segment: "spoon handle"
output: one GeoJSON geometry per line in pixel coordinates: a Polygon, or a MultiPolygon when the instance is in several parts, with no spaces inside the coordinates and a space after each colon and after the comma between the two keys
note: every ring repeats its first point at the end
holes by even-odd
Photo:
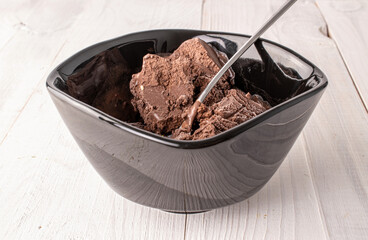
{"type": "Polygon", "coordinates": [[[256,32],[226,63],[211,80],[203,91],[200,95],[197,100],[198,101],[202,103],[215,84],[216,84],[223,75],[233,64],[257,39],[274,23],[294,4],[297,0],[289,0],[256,32]]]}

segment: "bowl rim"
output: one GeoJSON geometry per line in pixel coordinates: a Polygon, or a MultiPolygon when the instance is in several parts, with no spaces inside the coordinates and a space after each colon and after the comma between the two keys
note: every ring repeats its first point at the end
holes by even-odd
{"type": "MultiPolygon", "coordinates": [[[[92,45],[81,50],[65,60],[52,70],[46,80],[46,87],[50,94],[69,104],[87,114],[99,120],[139,137],[161,144],[176,148],[188,149],[192,149],[208,147],[228,140],[261,123],[265,120],[290,107],[324,90],[328,83],[327,77],[318,67],[302,56],[294,51],[278,43],[260,37],[261,41],[274,45],[292,54],[313,68],[313,74],[320,80],[318,84],[312,88],[288,100],[277,105],[245,122],[212,137],[200,140],[178,140],[156,134],[131,125],[131,124],[124,122],[105,113],[100,110],[74,98],[56,87],[54,83],[58,78],[62,78],[59,71],[62,67],[79,56],[95,50],[99,47],[109,45],[119,40],[141,34],[150,33],[158,33],[163,31],[180,32],[189,32],[197,35],[210,34],[222,34],[248,38],[252,36],[244,34],[218,31],[195,30],[189,29],[153,29],[155,30],[140,31],[127,34],[108,40],[103,41],[92,45]]],[[[80,62],[74,65],[76,67],[83,62],[80,62]]]]}

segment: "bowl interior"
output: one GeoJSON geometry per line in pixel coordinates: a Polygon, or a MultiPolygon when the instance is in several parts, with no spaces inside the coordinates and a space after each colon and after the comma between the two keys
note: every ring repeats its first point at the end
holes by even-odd
{"type": "MultiPolygon", "coordinates": [[[[254,44],[233,66],[236,76],[236,86],[243,90],[258,94],[270,102],[273,108],[258,116],[225,132],[211,137],[218,141],[221,137],[226,138],[230,137],[238,131],[246,129],[246,125],[250,127],[263,119],[271,116],[280,110],[276,110],[283,105],[290,106],[306,97],[324,86],[327,82],[322,72],[310,62],[291,50],[270,41],[261,39],[254,44]],[[232,133],[226,136],[227,132],[232,133]]],[[[117,47],[133,69],[140,70],[143,56],[148,53],[163,53],[172,52],[184,41],[196,36],[221,51],[226,53],[229,58],[248,40],[249,36],[236,34],[189,30],[155,30],[153,31],[141,32],[128,35],[91,46],[79,52],[62,63],[56,69],[49,77],[47,83],[51,88],[68,95],[67,81],[69,76],[77,72],[82,68],[96,55],[108,49],[117,47]]],[[[137,132],[151,136],[156,135],[136,128],[137,132]]],[[[124,122],[111,118],[109,119],[125,126],[124,122]]],[[[167,139],[164,141],[175,142],[181,142],[180,140],[167,139]]],[[[157,135],[153,138],[163,138],[157,135]]],[[[197,141],[209,141],[207,139],[197,141]]],[[[97,110],[90,106],[92,110],[97,110]]]]}

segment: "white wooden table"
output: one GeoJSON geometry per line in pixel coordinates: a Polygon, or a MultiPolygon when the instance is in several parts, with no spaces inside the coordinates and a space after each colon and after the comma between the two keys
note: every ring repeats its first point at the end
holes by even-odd
{"type": "Polygon", "coordinates": [[[147,0],[102,1],[98,0],[0,0],[0,239],[368,239],[368,27],[368,0],[301,0],[266,33],[264,37],[285,45],[295,50],[319,66],[329,77],[329,86],[310,120],[280,168],[266,186],[256,195],[241,203],[201,214],[187,215],[177,215],[138,205],[122,198],[112,191],[93,169],[78,148],[62,121],[46,91],[45,80],[48,73],[60,62],[75,52],[91,44],[135,31],[160,28],[186,28],[228,31],[251,34],[273,12],[282,4],[283,0],[179,0],[173,1],[157,0],[153,1],[147,0]]]}

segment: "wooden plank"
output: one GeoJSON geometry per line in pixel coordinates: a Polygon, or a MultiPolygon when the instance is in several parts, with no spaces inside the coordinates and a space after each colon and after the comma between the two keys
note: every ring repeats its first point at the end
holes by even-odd
{"type": "Polygon", "coordinates": [[[352,1],[346,0],[339,1],[333,0],[317,0],[317,3],[327,23],[330,36],[336,43],[349,71],[353,81],[368,112],[368,83],[366,79],[368,75],[368,69],[365,64],[368,62],[368,31],[366,25],[368,21],[368,2],[364,0],[356,0],[352,1]]]}
{"type": "Polygon", "coordinates": [[[82,154],[62,122],[45,89],[46,76],[56,64],[76,51],[96,42],[118,36],[129,32],[152,28],[200,28],[201,1],[178,1],[174,2],[160,1],[147,1],[137,4],[133,1],[118,2],[82,1],[75,3],[58,1],[57,3],[38,2],[39,8],[46,8],[50,12],[32,16],[23,24],[31,26],[19,32],[0,54],[1,69],[7,69],[1,74],[0,93],[1,91],[0,115],[1,119],[0,136],[2,140],[0,144],[0,239],[7,239],[128,239],[184,239],[185,215],[177,215],[141,206],[124,199],[113,192],[96,173],[82,154]],[[70,23],[58,25],[64,17],[59,11],[72,12],[70,23]],[[22,65],[22,72],[16,68],[16,64],[22,65]],[[48,32],[52,27],[56,27],[54,32],[48,32]],[[74,9],[67,11],[72,5],[74,9]],[[52,22],[45,23],[46,19],[52,22]]]}
{"type": "Polygon", "coordinates": [[[40,80],[47,74],[48,69],[56,64],[55,57],[62,48],[67,47],[70,54],[94,43],[122,35],[134,31],[155,28],[199,28],[201,9],[201,3],[197,1],[181,1],[173,2],[159,1],[153,2],[145,1],[141,4],[133,4],[133,1],[128,1],[123,4],[113,1],[106,4],[100,1],[80,1],[76,2],[70,0],[66,1],[39,1],[32,7],[26,4],[19,6],[19,10],[15,11],[11,14],[7,13],[4,21],[9,25],[22,23],[19,31],[12,38],[10,42],[5,41],[7,46],[0,51],[0,62],[2,66],[0,73],[0,89],[2,93],[0,97],[0,117],[1,121],[0,136],[0,143],[2,142],[8,130],[12,125],[29,98],[30,94],[40,80]],[[177,14],[183,8],[189,9],[183,14],[177,14]],[[19,59],[23,60],[20,67],[19,59]],[[65,44],[70,40],[70,44],[65,44]]]}
{"type": "MultiPolygon", "coordinates": [[[[183,238],[185,216],[170,214],[136,205],[115,195],[95,173],[79,151],[59,118],[44,89],[45,76],[54,64],[84,46],[97,41],[122,34],[124,30],[133,31],[145,28],[170,27],[186,27],[196,28],[198,14],[193,14],[201,7],[182,1],[181,8],[176,8],[175,3],[157,3],[158,7],[169,4],[169,9],[151,10],[157,7],[153,2],[144,11],[134,3],[131,8],[112,2],[102,6],[98,1],[79,4],[81,12],[68,27],[49,33],[47,25],[56,26],[58,21],[37,25],[37,15],[31,22],[36,22],[36,31],[25,28],[8,46],[14,50],[0,50],[1,67],[12,67],[20,59],[24,59],[26,73],[9,71],[1,76],[0,90],[6,105],[0,106],[1,122],[4,137],[0,149],[0,237],[5,239],[28,238],[32,239],[69,238],[81,239],[100,238],[154,239],[159,238],[174,239],[183,238]],[[40,64],[43,69],[32,71],[28,69],[40,64]],[[16,84],[23,86],[20,93],[16,92],[16,84]],[[142,16],[145,21],[130,21],[142,16]],[[170,10],[172,14],[168,17],[162,13],[170,10]],[[118,14],[128,10],[124,17],[118,14]],[[4,118],[10,124],[3,126],[4,118]],[[58,43],[59,49],[50,48],[58,43]],[[16,115],[8,117],[12,110],[16,115]],[[40,59],[33,59],[38,53],[40,59]],[[27,62],[37,60],[33,65],[27,62]],[[106,29],[103,24],[112,26],[106,29]],[[34,44],[29,41],[42,41],[34,44]]],[[[186,235],[188,239],[229,238],[239,238],[322,239],[326,238],[339,239],[363,239],[367,234],[367,151],[365,147],[367,140],[367,117],[346,71],[333,42],[319,32],[325,25],[315,6],[307,1],[299,1],[299,9],[287,14],[266,36],[293,48],[323,68],[330,78],[330,85],[314,115],[280,169],[265,188],[257,195],[243,203],[202,214],[188,216],[186,235]]],[[[254,1],[234,1],[232,7],[220,2],[206,0],[203,20],[204,28],[251,33],[281,1],[265,1],[261,3],[254,1]],[[265,9],[264,13],[255,9],[265,9]]]]}
{"type": "Polygon", "coordinates": [[[11,39],[15,34],[16,30],[15,29],[5,25],[0,22],[0,51],[11,39]]]}
{"type": "Polygon", "coordinates": [[[9,43],[12,38],[19,29],[23,26],[21,22],[18,17],[19,15],[28,14],[32,12],[32,8],[27,0],[15,0],[13,1],[0,1],[0,51],[8,43],[9,43]],[[21,11],[25,9],[27,13],[21,11]]]}
{"type": "Polygon", "coordinates": [[[67,26],[71,26],[74,21],[73,14],[69,18],[65,19],[70,1],[66,1],[65,5],[51,3],[47,4],[47,1],[38,1],[33,4],[29,1],[17,1],[4,9],[8,10],[2,17],[1,23],[7,27],[12,28],[17,30],[10,40],[7,40],[4,46],[0,49],[0,62],[2,70],[0,73],[0,89],[1,93],[0,100],[0,117],[1,121],[0,134],[0,143],[3,141],[8,131],[12,126],[27,102],[31,94],[42,77],[46,75],[50,65],[54,64],[55,57],[58,52],[66,40],[63,34],[68,35],[67,26]],[[57,25],[64,24],[64,31],[58,31],[57,25]],[[59,12],[53,16],[53,12],[59,12]],[[64,15],[58,13],[64,11],[64,15]]]}
{"type": "Polygon", "coordinates": [[[318,203],[314,194],[313,186],[306,161],[300,152],[304,152],[303,146],[298,142],[294,147],[281,167],[267,185],[256,195],[245,201],[235,205],[196,215],[188,215],[188,220],[186,234],[188,239],[326,239],[326,234],[323,229],[323,224],[320,218],[318,210],[318,203]]]}
{"type": "MultiPolygon", "coordinates": [[[[326,24],[319,10],[313,1],[300,1],[264,35],[268,38],[290,47],[303,55],[322,68],[328,75],[330,82],[327,90],[315,112],[283,164],[275,175],[263,189],[249,200],[233,206],[198,215],[189,215],[186,233],[189,239],[222,239],[226,237],[234,239],[364,239],[368,234],[368,207],[367,203],[368,177],[368,156],[366,146],[368,139],[368,119],[364,108],[341,58],[334,42],[323,34],[326,24]]],[[[273,12],[280,6],[283,1],[232,1],[231,5],[218,0],[205,0],[202,27],[206,29],[240,32],[251,34],[273,12]]]]}
{"type": "Polygon", "coordinates": [[[184,235],[185,215],[177,215],[141,206],[124,199],[113,192],[107,185],[96,173],[80,151],[58,115],[42,83],[39,90],[34,93],[0,149],[1,160],[0,165],[1,172],[0,179],[0,226],[0,239],[100,239],[104,238],[111,239],[182,239],[184,235]]]}

